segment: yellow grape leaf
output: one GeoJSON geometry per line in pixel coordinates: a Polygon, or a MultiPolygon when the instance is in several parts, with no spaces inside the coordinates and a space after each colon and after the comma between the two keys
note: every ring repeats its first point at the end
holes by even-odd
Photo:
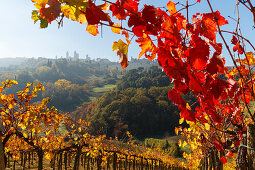
{"type": "Polygon", "coordinates": [[[169,1],[167,5],[168,10],[171,15],[178,13],[177,12],[175,5],[175,3],[171,1],[169,1]]]}
{"type": "Polygon", "coordinates": [[[111,28],[112,32],[115,33],[120,34],[121,32],[121,27],[119,23],[116,24],[118,25],[113,25],[111,28]]]}
{"type": "Polygon", "coordinates": [[[188,144],[187,143],[185,140],[182,145],[182,147],[184,147],[188,144]]]}
{"type": "Polygon", "coordinates": [[[128,51],[128,44],[127,44],[121,40],[120,39],[117,43],[116,40],[113,44],[112,49],[113,51],[118,50],[122,53],[126,55],[127,55],[128,51]]]}
{"type": "Polygon", "coordinates": [[[75,7],[67,5],[63,5],[62,7],[61,5],[61,10],[64,15],[66,18],[70,18],[71,20],[75,21],[79,13],[80,12],[77,12],[75,7]]]}
{"type": "Polygon", "coordinates": [[[128,65],[128,59],[127,55],[128,51],[128,46],[130,46],[121,40],[120,39],[117,43],[116,40],[113,44],[112,49],[113,51],[118,50],[117,55],[119,55],[120,59],[119,62],[121,63],[122,69],[126,68],[128,65]]]}
{"type": "Polygon", "coordinates": [[[55,155],[51,152],[46,152],[45,157],[46,159],[50,161],[54,156],[55,155]]]}
{"type": "Polygon", "coordinates": [[[24,130],[25,128],[26,130],[26,125],[22,123],[18,124],[19,127],[24,130]]]}
{"type": "Polygon", "coordinates": [[[9,103],[8,107],[9,109],[13,109],[14,108],[14,104],[10,103],[9,103]]]}
{"type": "Polygon", "coordinates": [[[181,147],[182,145],[182,141],[180,139],[178,142],[178,146],[181,147]]]}
{"type": "Polygon", "coordinates": [[[206,130],[210,130],[210,125],[207,123],[205,123],[205,128],[206,130]]]}
{"type": "Polygon", "coordinates": [[[189,110],[191,110],[191,108],[187,102],[186,104],[186,108],[189,110]]]}
{"type": "Polygon", "coordinates": [[[1,100],[7,100],[8,96],[7,98],[7,95],[1,95],[1,100]]]}
{"type": "Polygon", "coordinates": [[[23,133],[23,135],[26,139],[27,138],[27,134],[25,133],[23,133]]]}
{"type": "Polygon", "coordinates": [[[179,119],[179,124],[182,124],[184,122],[184,118],[180,118],[182,119],[179,119]]]}
{"type": "Polygon", "coordinates": [[[94,36],[96,36],[99,32],[97,28],[99,27],[96,25],[89,25],[88,23],[87,27],[86,31],[87,31],[94,36]]]}
{"type": "Polygon", "coordinates": [[[51,130],[49,130],[45,132],[47,136],[51,133],[51,130]]]}
{"type": "Polygon", "coordinates": [[[39,15],[38,17],[39,14],[37,10],[33,10],[32,12],[32,16],[31,17],[34,21],[35,24],[39,19],[39,15]]]}

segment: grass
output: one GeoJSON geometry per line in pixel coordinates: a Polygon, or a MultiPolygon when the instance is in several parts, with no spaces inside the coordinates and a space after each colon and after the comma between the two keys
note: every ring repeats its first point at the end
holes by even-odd
{"type": "Polygon", "coordinates": [[[96,97],[89,97],[89,100],[92,101],[96,100],[96,97]]]}
{"type": "Polygon", "coordinates": [[[99,87],[93,88],[93,91],[96,93],[102,93],[107,92],[111,90],[117,86],[113,84],[109,84],[107,85],[102,86],[104,87],[99,87]]]}

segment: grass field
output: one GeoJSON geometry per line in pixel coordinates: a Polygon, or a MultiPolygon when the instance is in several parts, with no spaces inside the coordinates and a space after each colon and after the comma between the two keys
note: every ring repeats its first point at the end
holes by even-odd
{"type": "Polygon", "coordinates": [[[96,93],[102,93],[107,92],[111,90],[117,86],[113,84],[109,84],[102,87],[99,87],[93,88],[93,91],[96,93]]]}

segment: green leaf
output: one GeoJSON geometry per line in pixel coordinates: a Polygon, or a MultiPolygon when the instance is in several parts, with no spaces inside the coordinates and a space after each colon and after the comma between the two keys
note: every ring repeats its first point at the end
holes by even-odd
{"type": "Polygon", "coordinates": [[[44,19],[40,19],[40,28],[47,28],[48,26],[48,21],[44,19]]]}

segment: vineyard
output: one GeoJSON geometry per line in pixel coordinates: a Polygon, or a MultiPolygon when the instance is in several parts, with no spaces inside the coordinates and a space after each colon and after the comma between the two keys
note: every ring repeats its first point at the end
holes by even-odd
{"type": "MultiPolygon", "coordinates": [[[[159,148],[155,149],[146,148],[135,143],[131,134],[127,131],[127,140],[125,143],[116,139],[107,140],[104,135],[95,137],[90,135],[88,131],[90,123],[82,120],[75,121],[69,116],[61,114],[54,107],[50,109],[46,106],[48,99],[43,99],[39,104],[29,104],[36,95],[45,88],[40,84],[27,84],[26,88],[22,91],[17,91],[17,99],[13,94],[7,95],[1,93],[1,104],[4,106],[1,111],[3,123],[5,127],[6,132],[3,136],[3,140],[2,144],[5,152],[4,156],[6,167],[15,169],[24,168],[36,168],[41,169],[46,168],[71,169],[81,169],[79,168],[90,169],[94,168],[101,169],[128,169],[132,168],[135,169],[139,168],[143,169],[148,168],[152,169],[169,168],[174,167],[176,168],[185,167],[185,165],[174,158],[170,157],[159,148]],[[64,131],[59,128],[63,124],[70,129],[64,131]]],[[[2,91],[8,88],[13,88],[17,83],[16,81],[6,80],[1,87],[2,91]]]]}
{"type": "MultiPolygon", "coordinates": [[[[178,169],[182,170],[186,169],[174,158],[168,158],[172,162],[166,163],[159,159],[142,157],[141,156],[124,154],[116,151],[104,151],[105,155],[101,154],[96,157],[90,156],[89,152],[82,152],[82,149],[79,148],[75,150],[69,148],[69,151],[63,151],[59,153],[55,153],[51,161],[45,160],[44,161],[43,165],[45,169],[78,169],[111,169],[115,170],[120,169],[178,169]]],[[[22,151],[20,154],[20,160],[14,160],[7,152],[7,161],[6,167],[12,169],[37,169],[37,165],[39,164],[37,154],[32,151],[22,151]]]]}

